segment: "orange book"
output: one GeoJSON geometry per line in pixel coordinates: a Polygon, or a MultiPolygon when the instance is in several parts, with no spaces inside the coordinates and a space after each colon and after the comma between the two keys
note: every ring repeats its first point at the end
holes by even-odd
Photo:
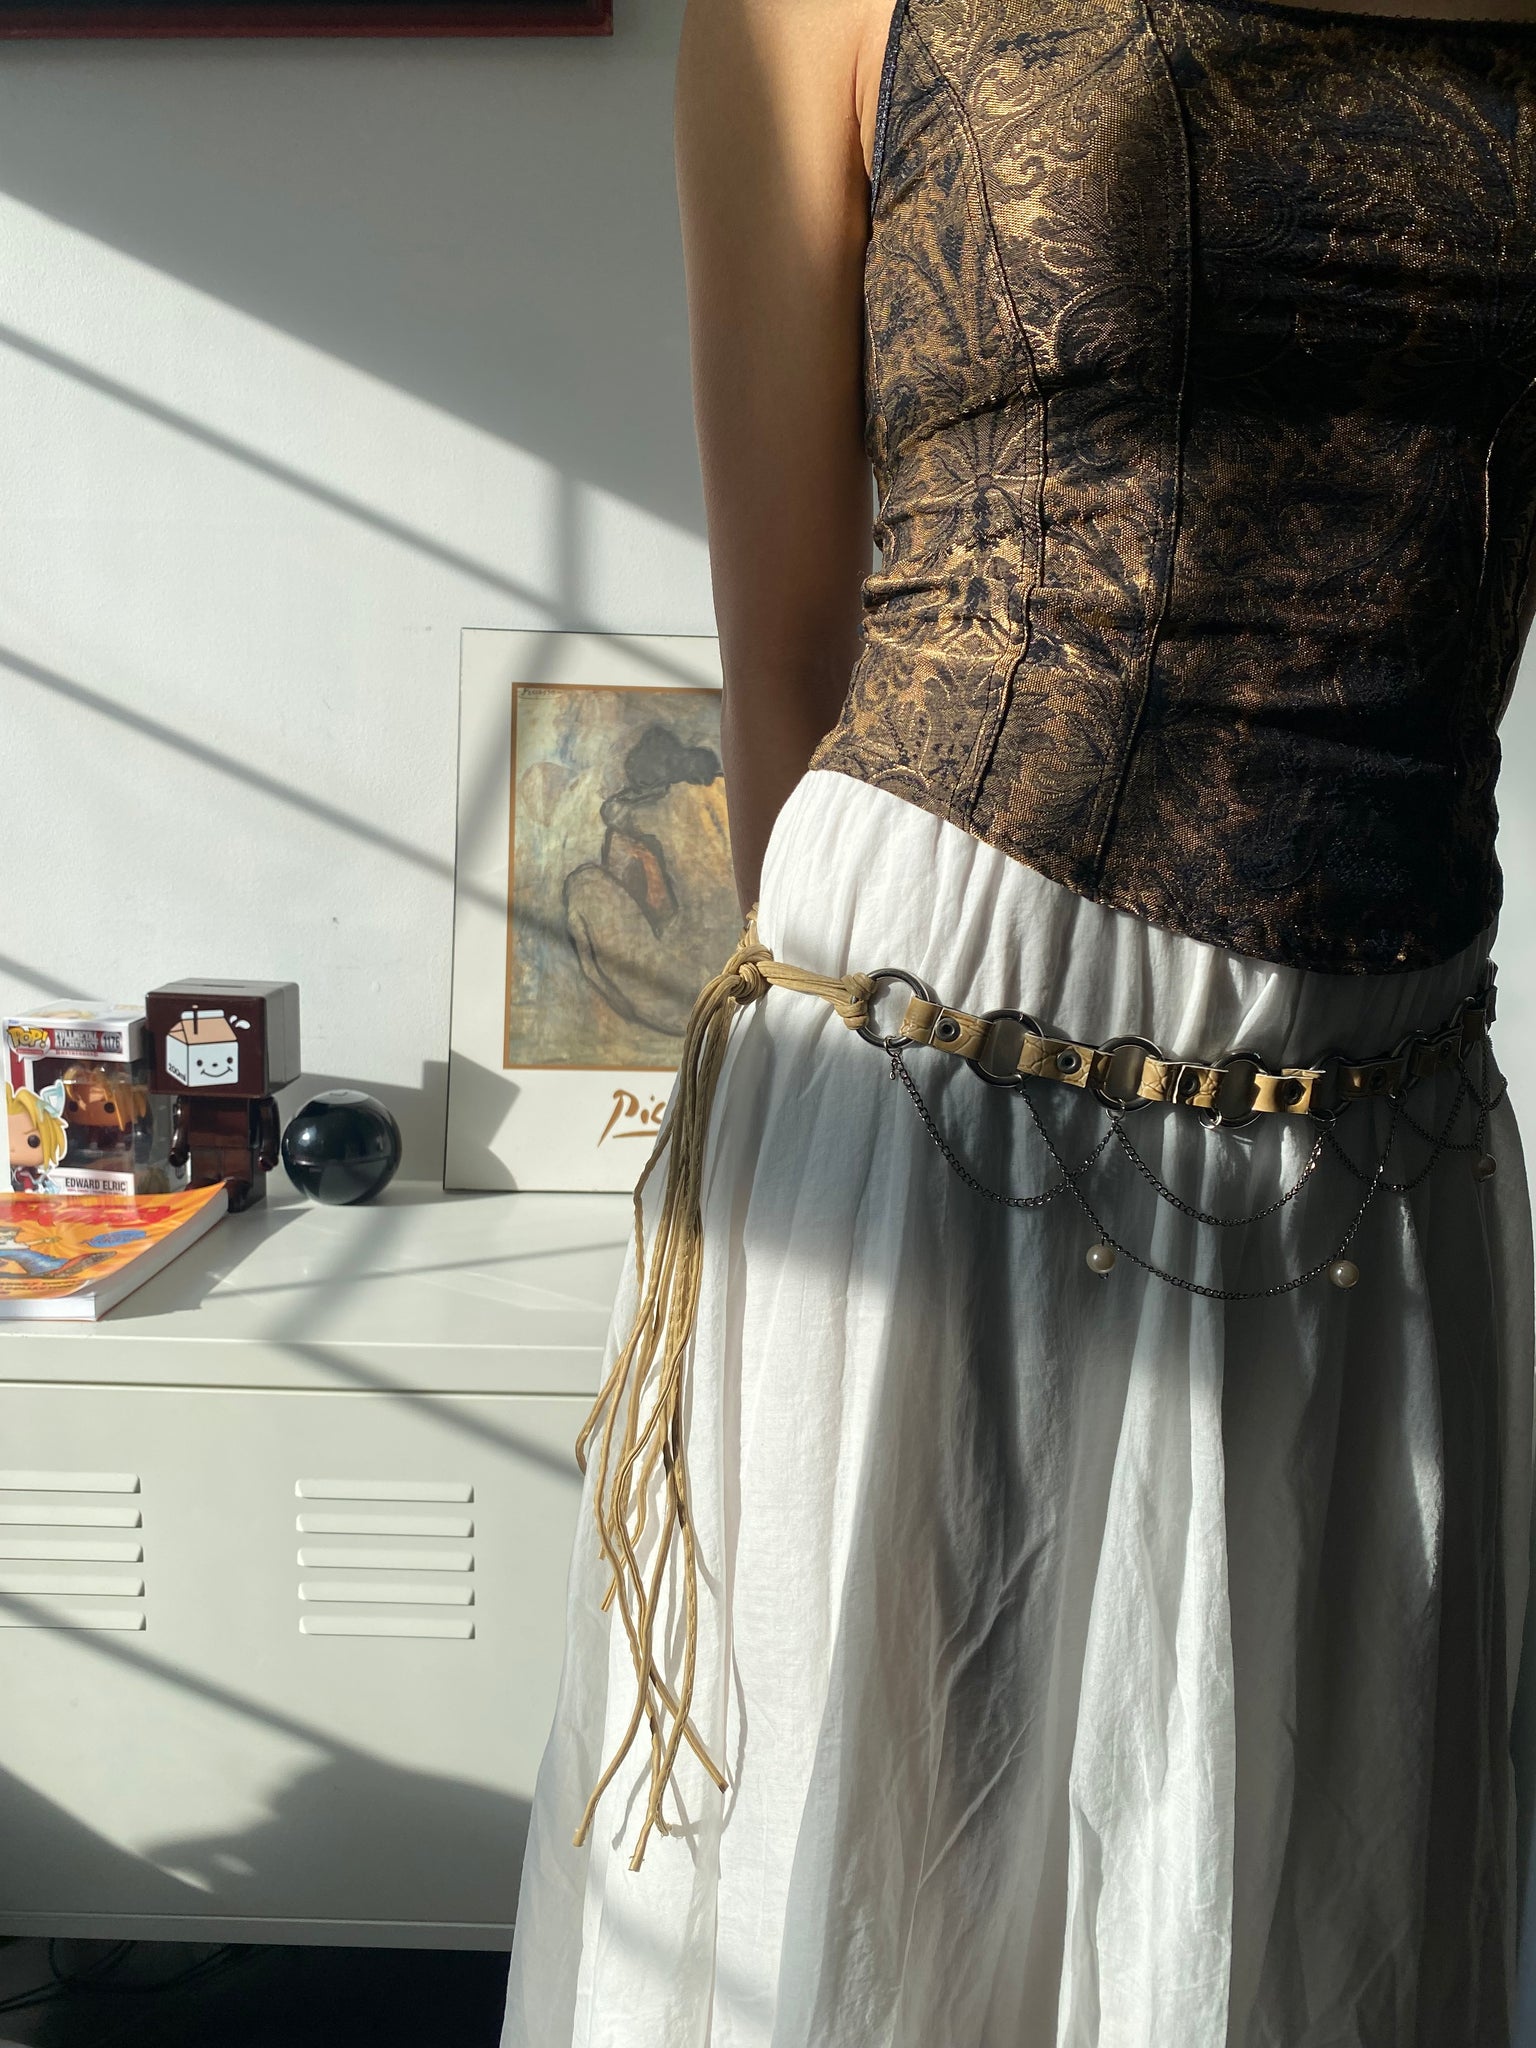
{"type": "Polygon", "coordinates": [[[162,1195],[62,1196],[0,1194],[0,1321],[34,1318],[96,1320],[214,1225],[228,1206],[223,1182],[186,1191],[162,1195]]]}

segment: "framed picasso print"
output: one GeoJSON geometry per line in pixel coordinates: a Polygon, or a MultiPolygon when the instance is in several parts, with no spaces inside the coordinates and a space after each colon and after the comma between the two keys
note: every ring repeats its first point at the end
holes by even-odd
{"type": "Polygon", "coordinates": [[[729,956],[742,927],[730,859],[719,734],[720,664],[714,638],[472,629],[462,633],[453,988],[445,1184],[452,1188],[629,1190],[648,1155],[674,1078],[684,1027],[696,993],[729,956]]]}

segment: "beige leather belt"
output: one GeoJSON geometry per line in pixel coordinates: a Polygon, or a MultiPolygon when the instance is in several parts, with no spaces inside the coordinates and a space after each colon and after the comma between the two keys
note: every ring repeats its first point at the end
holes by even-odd
{"type": "Polygon", "coordinates": [[[961,1056],[983,1080],[1012,1087],[1021,1077],[1049,1079],[1092,1092],[1106,1105],[1124,1112],[1152,1103],[1185,1105],[1203,1111],[1211,1125],[1234,1127],[1265,1113],[1291,1113],[1329,1121],[1353,1101],[1396,1097],[1414,1082],[1450,1068],[1485,1035],[1493,1019],[1495,968],[1489,963],[1484,980],[1436,1031],[1408,1034],[1390,1051],[1363,1059],[1332,1051],[1311,1065],[1270,1068],[1258,1054],[1237,1050],[1210,1061],[1173,1058],[1143,1036],[1126,1035],[1095,1044],[1050,1033],[1026,1013],[1001,1009],[975,1014],[941,1003],[931,988],[904,970],[881,969],[867,977],[875,986],[895,980],[913,991],[897,1032],[883,1036],[868,1019],[857,1025],[860,1035],[890,1051],[916,1043],[961,1056]]]}

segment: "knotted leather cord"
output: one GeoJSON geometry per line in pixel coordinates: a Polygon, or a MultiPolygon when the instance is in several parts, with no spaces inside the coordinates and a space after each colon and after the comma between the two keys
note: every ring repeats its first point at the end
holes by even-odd
{"type": "MultiPolygon", "coordinates": [[[[698,1648],[697,1556],[688,1496],[684,1441],[685,1371],[702,1280],[702,1199],[705,1147],[715,1094],[736,1013],[776,984],[825,999],[850,1029],[864,1030],[881,974],[826,975],[776,960],[757,937],[755,905],[732,955],[696,998],[685,1032],[677,1079],[658,1138],[633,1190],[637,1307],[634,1322],[575,1441],[578,1466],[585,1475],[592,1438],[602,1429],[593,1501],[599,1544],[612,1573],[602,1606],[617,1602],[637,1675],[637,1700],[624,1734],[593,1789],[573,1839],[578,1848],[585,1841],[599,1801],[626,1759],[645,1720],[652,1736],[647,1808],[629,1868],[639,1870],[652,1828],[670,1832],[661,1808],[684,1739],[721,1792],[728,1783],[690,1721],[698,1648]],[[681,1536],[685,1639],[682,1679],[675,1694],[658,1666],[654,1643],[660,1595],[674,1536],[681,1536]],[[658,1462],[663,1468],[663,1497],[648,1579],[638,1554],[647,1523],[649,1493],[658,1462]],[[646,1261],[643,1192],[664,1153],[667,1161],[660,1214],[646,1261]]],[[[1112,1136],[1167,1198],[1187,1213],[1224,1226],[1259,1219],[1206,1217],[1166,1189],[1127,1142],[1112,1104],[1109,1132],[1075,1170],[1061,1158],[1020,1078],[1017,1082],[1061,1178],[1036,1196],[1006,1196],[979,1183],[950,1151],[904,1067],[896,1038],[884,1042],[894,1078],[901,1078],[944,1157],[977,1192],[1013,1207],[1034,1208],[1069,1190],[1097,1228],[1103,1227],[1076,1180],[1112,1136]]],[[[1313,1173],[1325,1138],[1368,1185],[1343,1243],[1351,1242],[1372,1199],[1384,1184],[1392,1136],[1373,1170],[1362,1173],[1336,1143],[1330,1118],[1294,1186],[1263,1215],[1283,1206],[1313,1173]]],[[[1487,1091],[1487,1038],[1483,1033],[1484,1089],[1472,1085],[1463,1062],[1453,1113],[1470,1090],[1479,1111],[1472,1146],[1448,1145],[1449,1121],[1433,1151],[1476,1147],[1496,1098],[1487,1091]]],[[[1252,1298],[1249,1293],[1203,1286],[1167,1272],[1117,1244],[1142,1269],[1196,1293],[1222,1299],[1252,1298]]],[[[1256,1295],[1289,1292],[1327,1269],[1325,1260],[1256,1295]]],[[[1406,1111],[1394,1099],[1392,1125],[1406,1111]]]]}
{"type": "Polygon", "coordinates": [[[629,1868],[639,1870],[652,1827],[669,1832],[660,1804],[684,1738],[721,1791],[727,1784],[689,1720],[697,1661],[697,1565],[684,1450],[685,1370],[702,1278],[702,1195],[705,1144],[714,1097],[736,1013],[775,984],[819,996],[854,1030],[867,1022],[875,981],[867,974],[829,976],[776,961],[757,938],[755,905],[732,956],[698,996],[685,1031],[677,1080],[655,1145],[634,1189],[634,1244],[639,1304],[632,1327],[577,1437],[576,1456],[584,1475],[593,1436],[601,1428],[594,1506],[599,1542],[612,1574],[603,1607],[616,1599],[635,1667],[639,1689],[630,1722],[588,1800],[573,1843],[583,1844],[599,1801],[632,1748],[644,1718],[651,1734],[650,1783],[645,1815],[629,1868]],[[658,1666],[654,1642],[659,1596],[675,1534],[681,1536],[685,1637],[683,1673],[675,1696],[658,1666]],[[648,1580],[639,1555],[650,1487],[659,1460],[664,1471],[663,1494],[648,1580]],[[667,1163],[661,1206],[647,1264],[642,1197],[651,1175],[665,1152],[667,1163]]]}

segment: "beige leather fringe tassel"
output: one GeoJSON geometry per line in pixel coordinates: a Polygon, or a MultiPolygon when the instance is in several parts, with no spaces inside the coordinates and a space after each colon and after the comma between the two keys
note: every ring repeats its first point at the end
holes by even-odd
{"type": "Polygon", "coordinates": [[[644,1819],[629,1868],[639,1870],[652,1826],[668,1833],[660,1805],[684,1738],[721,1791],[726,1782],[689,1720],[697,1660],[697,1567],[684,1450],[685,1366],[701,1289],[704,1150],[713,1100],[735,1014],[774,984],[821,996],[852,1029],[864,1023],[875,984],[870,975],[825,976],[777,962],[757,938],[755,905],[733,954],[697,997],[686,1027],[675,1091],[663,1126],[634,1190],[635,1255],[639,1310],[576,1441],[577,1462],[585,1474],[592,1438],[601,1429],[594,1501],[599,1542],[612,1574],[603,1606],[616,1600],[635,1666],[639,1691],[627,1730],[592,1792],[573,1841],[583,1844],[599,1801],[647,1720],[651,1739],[650,1789],[644,1819]],[[673,1537],[680,1534],[686,1638],[681,1681],[675,1694],[660,1670],[655,1645],[659,1600],[673,1537]],[[660,1213],[647,1264],[644,1241],[642,1192],[665,1151],[667,1167],[660,1213]],[[659,1461],[663,1470],[663,1496],[648,1580],[637,1554],[646,1523],[648,1491],[659,1461]]]}

